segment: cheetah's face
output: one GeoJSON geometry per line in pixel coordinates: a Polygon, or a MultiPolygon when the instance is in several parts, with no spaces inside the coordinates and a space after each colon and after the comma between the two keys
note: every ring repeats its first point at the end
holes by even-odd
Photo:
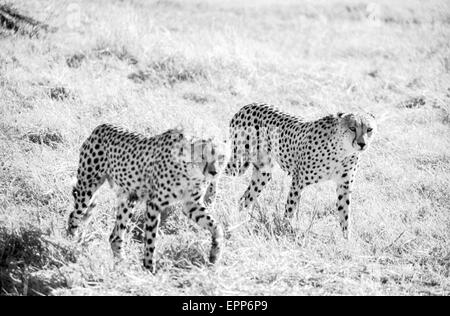
{"type": "Polygon", "coordinates": [[[376,123],[375,118],[371,114],[367,114],[363,115],[350,113],[351,114],[341,114],[338,116],[342,118],[341,125],[345,139],[345,147],[351,152],[362,152],[366,150],[370,144],[376,131],[376,123]]]}
{"type": "Polygon", "coordinates": [[[196,142],[192,144],[192,150],[194,162],[208,182],[215,180],[219,175],[225,163],[226,157],[218,147],[212,140],[202,140],[196,142]]]}

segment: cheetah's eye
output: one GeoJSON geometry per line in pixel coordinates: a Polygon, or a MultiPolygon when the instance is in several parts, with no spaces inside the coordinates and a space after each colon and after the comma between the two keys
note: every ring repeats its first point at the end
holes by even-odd
{"type": "Polygon", "coordinates": [[[356,128],[354,127],[350,127],[349,130],[353,132],[356,132],[356,128]]]}
{"type": "Polygon", "coordinates": [[[368,128],[367,131],[367,133],[370,133],[374,130],[372,128],[368,128]]]}

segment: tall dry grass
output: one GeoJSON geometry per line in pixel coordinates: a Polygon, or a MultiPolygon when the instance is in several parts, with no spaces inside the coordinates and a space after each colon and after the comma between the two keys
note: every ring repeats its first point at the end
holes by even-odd
{"type": "Polygon", "coordinates": [[[450,59],[450,9],[447,1],[273,1],[105,1],[15,0],[17,10],[51,26],[53,31],[42,31],[35,37],[0,29],[0,286],[4,295],[42,294],[199,295],[273,295],[306,294],[406,295],[449,294],[450,240],[449,196],[450,172],[449,144],[450,59]],[[303,194],[298,217],[289,226],[282,223],[282,212],[290,180],[279,170],[260,200],[260,206],[249,213],[238,213],[237,201],[248,183],[248,175],[240,179],[223,178],[213,211],[228,231],[223,263],[214,268],[206,266],[209,238],[175,210],[165,221],[157,249],[158,273],[153,277],[142,270],[140,232],[137,224],[127,243],[127,261],[121,266],[114,266],[107,239],[112,228],[114,198],[109,189],[104,187],[94,219],[81,245],[65,239],[64,229],[72,204],[70,189],[77,165],[79,146],[95,126],[106,121],[151,135],[180,125],[196,136],[226,138],[229,119],[244,104],[257,101],[272,103],[289,112],[310,119],[338,111],[370,111],[378,117],[379,131],[371,149],[364,156],[354,192],[353,237],[348,243],[342,239],[334,209],[334,187],[326,183],[308,188],[303,194]]]}

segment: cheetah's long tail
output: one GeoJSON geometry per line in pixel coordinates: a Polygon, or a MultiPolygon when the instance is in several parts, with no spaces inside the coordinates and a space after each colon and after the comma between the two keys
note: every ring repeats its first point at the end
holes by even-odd
{"type": "Polygon", "coordinates": [[[231,131],[232,138],[231,145],[231,151],[230,160],[227,165],[225,169],[225,174],[231,176],[242,176],[246,172],[250,165],[250,156],[249,147],[247,143],[243,144],[239,144],[236,135],[237,135],[232,129],[231,131]]]}

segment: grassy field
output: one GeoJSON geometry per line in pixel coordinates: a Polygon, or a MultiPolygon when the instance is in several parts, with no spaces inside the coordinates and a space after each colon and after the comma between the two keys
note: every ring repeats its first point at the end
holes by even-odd
{"type": "Polygon", "coordinates": [[[24,20],[15,27],[0,26],[0,286],[2,295],[450,295],[450,3],[446,1],[369,1],[364,0],[274,1],[97,0],[93,1],[16,0],[13,5],[23,14],[49,25],[30,27],[24,20]],[[65,226],[72,207],[71,187],[76,170],[80,145],[95,126],[108,121],[151,135],[179,125],[195,136],[226,139],[228,121],[241,106],[251,102],[271,102],[286,111],[310,119],[339,111],[370,111],[378,118],[378,133],[369,151],[364,155],[354,191],[352,241],[344,242],[334,210],[335,196],[333,185],[326,183],[309,187],[303,195],[298,215],[289,230],[281,223],[289,180],[278,168],[275,179],[262,195],[259,208],[240,214],[236,203],[248,184],[249,174],[240,179],[223,178],[212,211],[228,231],[223,260],[217,267],[208,267],[209,235],[193,226],[177,209],[165,219],[157,250],[157,274],[153,276],[141,269],[142,245],[138,224],[128,236],[126,262],[115,267],[108,241],[114,218],[114,196],[108,187],[102,188],[97,210],[81,245],[65,238],[65,226]]]}

